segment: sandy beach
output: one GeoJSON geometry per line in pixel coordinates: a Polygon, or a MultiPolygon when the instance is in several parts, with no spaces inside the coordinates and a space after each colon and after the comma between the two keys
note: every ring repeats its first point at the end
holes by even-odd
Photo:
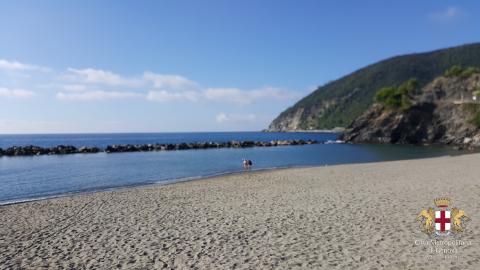
{"type": "Polygon", "coordinates": [[[376,163],[287,169],[237,174],[162,186],[158,185],[104,192],[9,205],[0,207],[0,269],[257,269],[480,269],[480,205],[480,153],[460,156],[376,163]],[[455,237],[449,236],[440,239],[458,240],[468,244],[455,246],[455,256],[431,256],[430,246],[424,243],[432,238],[421,232],[416,216],[423,209],[434,207],[433,198],[449,196],[454,206],[464,210],[471,218],[465,231],[455,237]]]}

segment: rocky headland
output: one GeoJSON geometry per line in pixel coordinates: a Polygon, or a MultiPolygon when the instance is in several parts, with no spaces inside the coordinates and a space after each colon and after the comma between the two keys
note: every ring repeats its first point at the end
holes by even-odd
{"type": "Polygon", "coordinates": [[[405,84],[395,88],[384,88],[377,93],[376,102],[364,113],[350,124],[343,134],[342,139],[348,142],[363,143],[425,144],[432,144],[453,145],[459,148],[474,148],[480,146],[480,104],[479,100],[480,90],[480,75],[477,69],[472,69],[470,74],[459,74],[440,76],[422,88],[418,88],[413,84],[409,86],[405,84]]]}
{"type": "Polygon", "coordinates": [[[293,131],[327,129],[332,129],[339,127],[345,128],[354,120],[361,116],[374,103],[373,98],[378,90],[383,87],[397,85],[411,78],[416,78],[420,89],[441,75],[448,69],[455,65],[480,67],[480,43],[464,45],[428,52],[411,54],[392,57],[364,67],[335,80],[331,81],[320,87],[281,113],[268,127],[268,131],[293,131]]]}

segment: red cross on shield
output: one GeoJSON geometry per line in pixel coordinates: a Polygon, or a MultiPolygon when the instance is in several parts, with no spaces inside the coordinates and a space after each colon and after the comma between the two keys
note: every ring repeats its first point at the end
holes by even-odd
{"type": "Polygon", "coordinates": [[[435,212],[435,230],[437,235],[446,235],[450,233],[451,225],[451,211],[445,210],[438,210],[436,211],[435,212]]]}

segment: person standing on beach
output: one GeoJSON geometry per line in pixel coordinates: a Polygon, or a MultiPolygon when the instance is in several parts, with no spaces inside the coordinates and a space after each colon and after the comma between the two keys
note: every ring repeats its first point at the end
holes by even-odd
{"type": "Polygon", "coordinates": [[[252,165],[253,165],[253,162],[251,160],[243,159],[243,168],[246,170],[250,170],[252,165]]]}

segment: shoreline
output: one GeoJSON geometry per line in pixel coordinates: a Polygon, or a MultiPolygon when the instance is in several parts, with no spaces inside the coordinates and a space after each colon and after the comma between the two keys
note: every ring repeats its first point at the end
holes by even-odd
{"type": "MultiPolygon", "coordinates": [[[[4,206],[6,206],[41,201],[50,200],[60,198],[65,198],[107,192],[113,192],[131,189],[154,186],[164,186],[173,185],[181,183],[200,181],[213,179],[221,177],[245,174],[248,173],[259,173],[284,170],[295,169],[310,168],[330,166],[336,166],[350,164],[356,164],[375,163],[373,162],[366,162],[362,163],[352,163],[328,165],[314,165],[310,166],[304,165],[297,165],[281,167],[277,167],[254,169],[248,171],[238,170],[240,171],[223,172],[215,174],[172,179],[161,181],[156,181],[127,185],[123,186],[103,188],[85,191],[79,191],[47,196],[32,198],[20,199],[17,201],[10,201],[0,202],[0,209],[4,206]]],[[[385,163],[389,161],[381,161],[385,163]]]]}
{"type": "Polygon", "coordinates": [[[6,268],[21,269],[55,268],[102,269],[114,267],[121,269],[232,269],[240,266],[250,269],[381,269],[416,269],[424,267],[438,268],[445,264],[458,269],[479,269],[480,244],[477,232],[480,227],[480,220],[475,216],[480,210],[478,199],[480,188],[478,181],[480,154],[450,155],[431,158],[281,169],[224,175],[166,185],[153,185],[31,202],[0,206],[0,225],[3,229],[0,241],[0,264],[6,268]],[[452,197],[452,206],[463,210],[471,217],[465,230],[457,238],[472,244],[457,247],[456,259],[435,260],[428,247],[420,243],[431,238],[422,231],[416,217],[421,210],[433,206],[433,198],[452,197]]]}
{"type": "Polygon", "coordinates": [[[296,165],[280,167],[276,167],[253,169],[249,171],[244,171],[240,169],[236,171],[222,172],[213,174],[171,179],[165,180],[161,180],[114,187],[108,187],[89,190],[83,190],[51,195],[0,202],[0,209],[5,206],[49,200],[60,198],[65,198],[107,192],[114,192],[138,188],[156,186],[160,187],[182,183],[200,181],[230,176],[246,174],[247,173],[264,173],[295,169],[301,169],[316,168],[349,165],[355,165],[390,162],[413,160],[435,159],[438,158],[451,157],[475,154],[479,152],[466,152],[455,155],[451,155],[451,154],[433,157],[422,157],[410,159],[403,159],[393,160],[350,163],[314,165],[296,165]]]}

